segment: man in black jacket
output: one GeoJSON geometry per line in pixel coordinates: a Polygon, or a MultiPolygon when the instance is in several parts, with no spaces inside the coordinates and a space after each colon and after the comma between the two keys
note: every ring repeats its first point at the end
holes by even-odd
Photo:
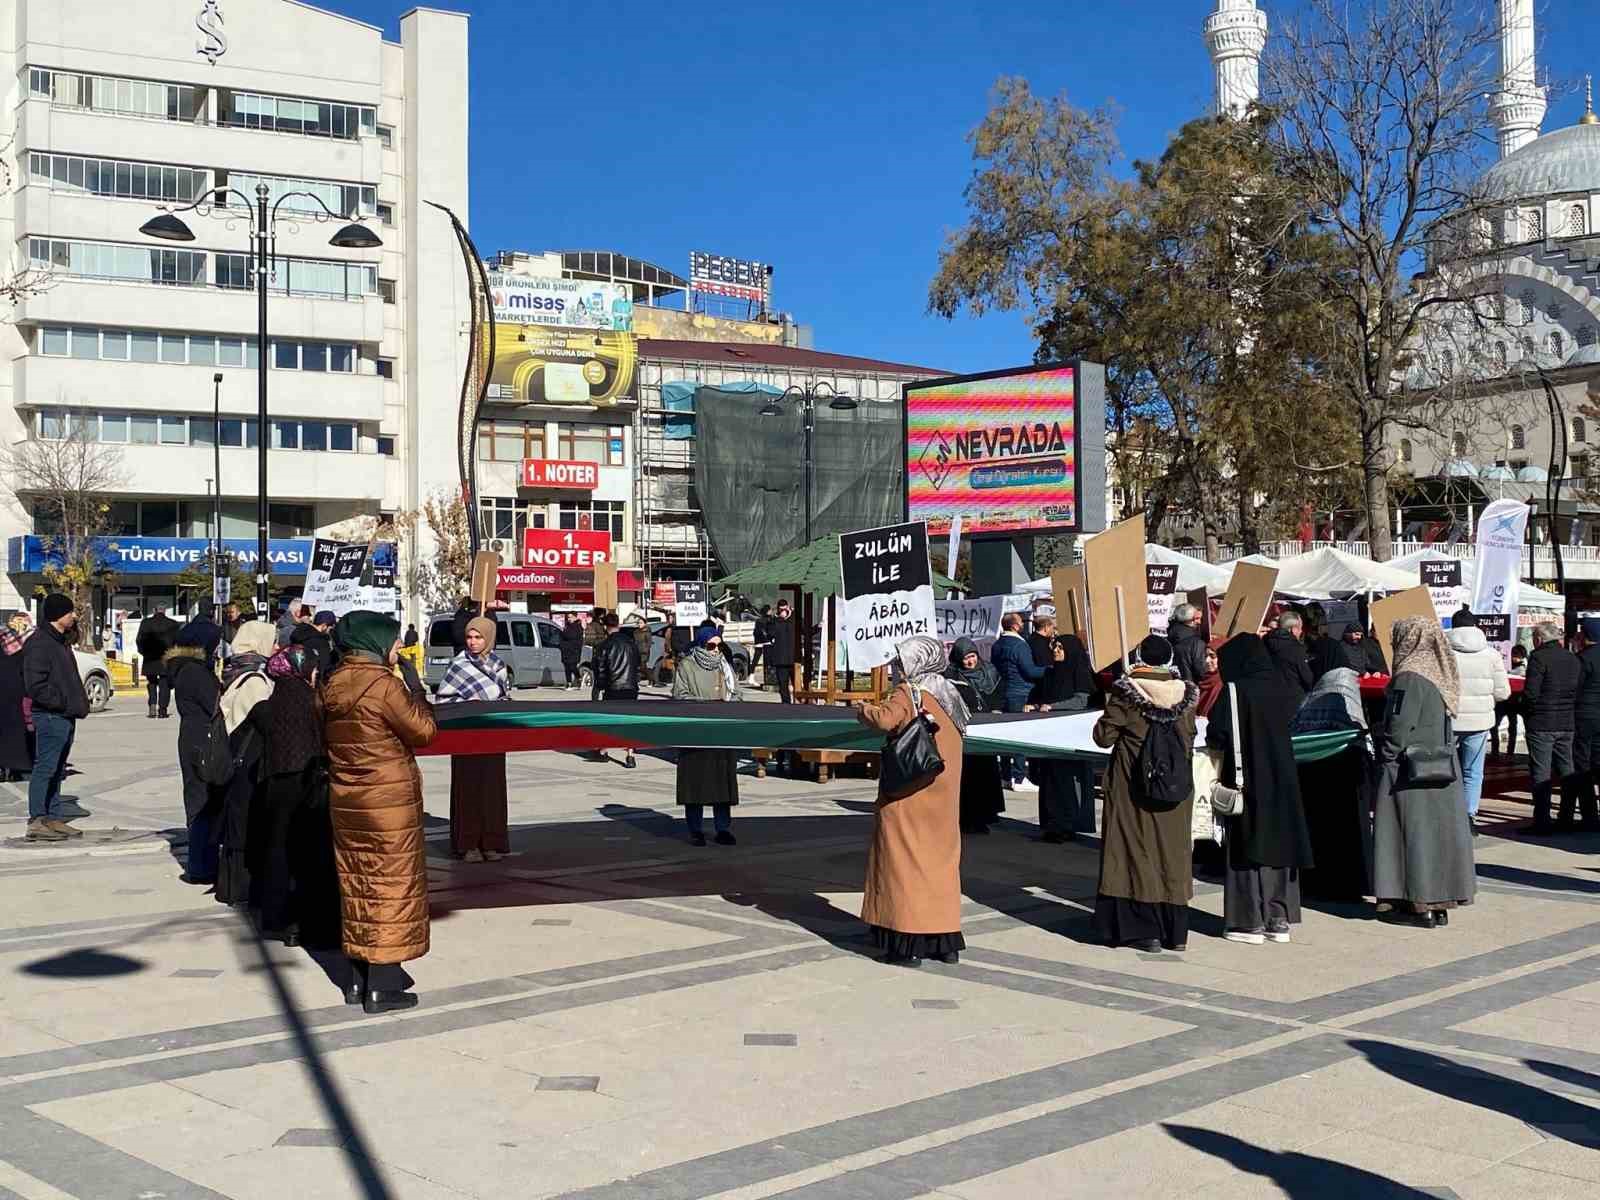
{"type": "Polygon", "coordinates": [[[792,703],[793,668],[797,660],[795,650],[795,625],[790,604],[785,600],[780,600],[773,615],[766,621],[766,673],[775,679],[781,703],[792,703]]]}
{"type": "Polygon", "coordinates": [[[223,631],[214,619],[214,604],[209,600],[201,600],[196,603],[195,616],[178,631],[181,636],[188,629],[191,636],[184,639],[189,644],[219,644],[223,639],[223,631]],[[210,636],[214,631],[215,637],[210,636]]]}
{"type": "Polygon", "coordinates": [[[1590,617],[1582,621],[1580,634],[1583,645],[1579,654],[1580,674],[1574,713],[1574,743],[1573,762],[1577,783],[1581,827],[1590,831],[1600,830],[1600,810],[1597,806],[1597,778],[1600,774],[1600,618],[1590,617]]]}
{"type": "Polygon", "coordinates": [[[337,615],[330,610],[324,610],[315,614],[311,624],[297,624],[290,636],[290,645],[303,645],[316,664],[319,680],[326,679],[329,673],[337,663],[337,656],[331,640],[331,631],[337,622],[337,615]]]}
{"type": "Polygon", "coordinates": [[[52,593],[43,602],[41,627],[22,647],[23,693],[31,699],[36,738],[35,761],[29,784],[29,820],[26,839],[37,841],[59,841],[83,835],[62,820],[60,788],[77,721],[89,715],[89,704],[69,641],[77,620],[72,600],[64,594],[52,593]]]}
{"type": "Polygon", "coordinates": [[[149,718],[168,718],[172,687],[171,681],[163,666],[165,655],[174,645],[179,625],[166,615],[166,604],[157,602],[152,615],[140,621],[136,644],[140,659],[141,673],[146,681],[149,718]]]}
{"type": "Polygon", "coordinates": [[[1534,812],[1533,834],[1548,834],[1558,828],[1550,819],[1552,790],[1558,780],[1561,788],[1560,826],[1571,827],[1578,787],[1574,775],[1575,712],[1581,675],[1579,660],[1561,644],[1561,629],[1553,624],[1542,624],[1534,630],[1535,649],[1529,658],[1523,696],[1534,812]]]}
{"type": "MultiPolygon", "coordinates": [[[[641,663],[637,643],[631,632],[622,632],[617,614],[611,611],[604,616],[605,638],[593,652],[591,663],[595,689],[604,701],[632,701],[638,699],[641,673],[641,663]]],[[[632,769],[637,765],[632,748],[626,750],[625,767],[632,769]]]]}
{"type": "Polygon", "coordinates": [[[1181,602],[1175,607],[1169,620],[1167,636],[1173,647],[1173,666],[1181,680],[1198,683],[1206,674],[1206,644],[1200,633],[1202,614],[1196,605],[1181,602]]]}
{"type": "Polygon", "coordinates": [[[1315,681],[1305,648],[1301,639],[1303,630],[1302,618],[1295,612],[1284,612],[1277,620],[1277,626],[1263,640],[1276,672],[1296,696],[1297,703],[1305,698],[1315,681]]]}

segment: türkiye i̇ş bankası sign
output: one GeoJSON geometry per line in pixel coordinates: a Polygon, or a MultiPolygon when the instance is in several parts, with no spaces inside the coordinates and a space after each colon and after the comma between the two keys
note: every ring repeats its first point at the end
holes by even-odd
{"type": "Polygon", "coordinates": [[[1064,365],[935,380],[908,386],[905,391],[907,443],[907,519],[926,521],[933,534],[946,533],[954,516],[962,517],[964,534],[1076,528],[1079,518],[1076,366],[1064,365]]]}

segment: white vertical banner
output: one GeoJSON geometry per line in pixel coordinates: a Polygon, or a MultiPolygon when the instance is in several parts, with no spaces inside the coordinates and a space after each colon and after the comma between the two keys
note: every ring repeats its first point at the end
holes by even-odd
{"type": "MultiPolygon", "coordinates": [[[[1478,518],[1476,572],[1471,609],[1477,615],[1507,615],[1507,628],[1514,633],[1517,623],[1520,574],[1529,510],[1525,502],[1504,499],[1491,502],[1478,518]]],[[[1509,664],[1511,642],[1500,642],[1500,649],[1509,664]]]]}
{"type": "Polygon", "coordinates": [[[951,519],[949,530],[945,574],[949,579],[954,580],[962,527],[962,516],[958,514],[951,519]]]}

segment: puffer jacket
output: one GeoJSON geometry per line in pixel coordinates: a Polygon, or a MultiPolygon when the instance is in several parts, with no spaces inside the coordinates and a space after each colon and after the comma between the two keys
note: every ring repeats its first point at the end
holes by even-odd
{"type": "Polygon", "coordinates": [[[1482,631],[1474,626],[1450,629],[1446,635],[1455,657],[1460,685],[1459,708],[1454,725],[1456,733],[1477,733],[1493,728],[1495,704],[1510,698],[1509,682],[1502,654],[1490,648],[1482,631]]]}
{"type": "Polygon", "coordinates": [[[422,785],[412,749],[429,744],[438,732],[431,705],[412,694],[385,664],[351,655],[330,676],[322,692],[330,776],[330,807],[341,896],[344,950],[348,957],[367,963],[400,963],[421,957],[429,951],[428,885],[424,859],[422,785]]]}

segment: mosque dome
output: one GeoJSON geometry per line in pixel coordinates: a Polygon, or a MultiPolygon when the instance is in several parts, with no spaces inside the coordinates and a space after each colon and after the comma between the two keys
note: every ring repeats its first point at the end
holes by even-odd
{"type": "Polygon", "coordinates": [[[1497,162],[1483,175],[1482,190],[1486,198],[1508,201],[1581,193],[1600,192],[1600,124],[1584,122],[1540,136],[1497,162]]]}

